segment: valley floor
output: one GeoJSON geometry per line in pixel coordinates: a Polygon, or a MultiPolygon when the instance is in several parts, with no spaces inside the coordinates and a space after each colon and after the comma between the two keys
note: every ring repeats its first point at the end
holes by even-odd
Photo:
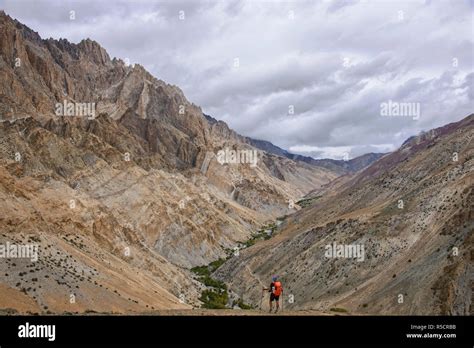
{"type": "MultiPolygon", "coordinates": [[[[101,316],[105,315],[122,316],[132,315],[133,316],[139,315],[140,316],[320,316],[343,315],[349,315],[345,313],[324,312],[312,310],[287,310],[280,311],[277,313],[269,313],[265,310],[244,310],[222,309],[204,309],[196,308],[198,309],[168,310],[157,310],[148,312],[128,314],[116,313],[94,313],[68,314],[66,315],[83,316],[101,316]]],[[[4,309],[0,311],[0,315],[8,315],[15,314],[4,309]]]]}

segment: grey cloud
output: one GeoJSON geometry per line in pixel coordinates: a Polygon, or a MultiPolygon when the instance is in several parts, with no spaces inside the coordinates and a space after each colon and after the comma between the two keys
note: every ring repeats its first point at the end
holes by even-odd
{"type": "Polygon", "coordinates": [[[358,0],[339,0],[341,1],[336,1],[330,2],[329,7],[328,5],[327,12],[330,13],[335,12],[339,10],[344,9],[347,7],[357,4],[358,0]]]}
{"type": "Polygon", "coordinates": [[[312,148],[314,157],[324,154],[338,156],[345,151],[354,156],[379,149],[395,148],[411,135],[461,118],[473,112],[474,57],[472,1],[415,1],[393,2],[370,0],[365,2],[336,0],[328,1],[253,2],[249,1],[63,1],[3,0],[2,7],[11,15],[46,37],[65,37],[74,42],[89,37],[98,41],[114,56],[144,65],[157,77],[182,88],[187,97],[217,119],[223,119],[232,127],[245,135],[267,140],[285,148],[312,148]],[[380,116],[380,104],[388,100],[420,102],[423,114],[418,121],[408,118],[384,118],[380,116]],[[231,64],[236,57],[240,58],[241,67],[235,70],[231,64]],[[76,20],[71,22],[68,15],[71,9],[76,10],[76,20]],[[295,115],[288,115],[288,105],[294,105],[295,115]],[[179,11],[185,11],[185,20],[178,20],[179,11]],[[399,20],[399,11],[403,11],[403,20],[399,20]],[[350,65],[343,65],[346,57],[350,65]]]}

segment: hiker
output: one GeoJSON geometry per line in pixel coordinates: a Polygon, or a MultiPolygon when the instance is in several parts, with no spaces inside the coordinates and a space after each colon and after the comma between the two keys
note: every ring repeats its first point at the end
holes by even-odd
{"type": "Polygon", "coordinates": [[[263,288],[263,291],[267,291],[267,289],[270,293],[270,297],[269,304],[270,308],[269,312],[273,311],[272,310],[272,305],[273,301],[276,301],[276,306],[275,313],[278,312],[279,308],[279,298],[283,291],[281,282],[279,281],[277,276],[274,276],[271,283],[269,288],[263,288]]]}

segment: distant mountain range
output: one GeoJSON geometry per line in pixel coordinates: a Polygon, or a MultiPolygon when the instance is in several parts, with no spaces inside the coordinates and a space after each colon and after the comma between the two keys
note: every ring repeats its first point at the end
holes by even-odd
{"type": "MultiPolygon", "coordinates": [[[[251,145],[266,152],[290,159],[307,163],[319,167],[323,167],[342,175],[349,172],[356,172],[366,167],[374,162],[384,155],[384,153],[368,153],[346,161],[342,160],[326,159],[315,159],[311,157],[291,153],[267,141],[254,139],[250,137],[245,137],[245,141],[251,145]]],[[[204,115],[210,124],[216,124],[218,121],[214,118],[205,114],[204,115]]]]}
{"type": "Polygon", "coordinates": [[[297,161],[301,161],[310,164],[314,166],[323,167],[338,173],[343,174],[350,172],[356,172],[368,166],[386,154],[384,153],[368,153],[346,161],[345,160],[323,159],[315,159],[311,157],[291,153],[276,146],[271,143],[266,141],[247,138],[251,145],[265,151],[297,161]]]}

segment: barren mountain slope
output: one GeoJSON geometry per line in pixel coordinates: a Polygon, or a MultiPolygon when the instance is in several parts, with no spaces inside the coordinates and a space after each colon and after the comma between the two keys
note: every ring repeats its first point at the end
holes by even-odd
{"type": "Polygon", "coordinates": [[[294,295],[294,303],[286,305],[292,309],[314,309],[326,311],[331,308],[341,308],[353,313],[410,314],[472,314],[473,263],[474,143],[474,114],[462,120],[431,131],[409,140],[398,151],[385,156],[351,179],[342,183],[336,191],[323,192],[322,197],[315,196],[310,206],[289,217],[281,226],[276,236],[241,252],[239,256],[230,259],[214,274],[229,284],[231,289],[243,295],[244,299],[255,304],[260,302],[261,282],[267,283],[273,274],[278,274],[285,285],[286,296],[294,295]],[[326,245],[364,245],[365,255],[362,262],[352,258],[331,258],[326,256],[326,245]]]}

